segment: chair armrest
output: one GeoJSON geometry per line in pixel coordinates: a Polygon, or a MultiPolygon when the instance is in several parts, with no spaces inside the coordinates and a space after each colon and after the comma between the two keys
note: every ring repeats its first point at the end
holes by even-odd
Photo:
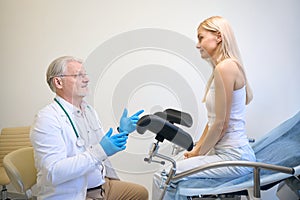
{"type": "Polygon", "coordinates": [[[276,165],[258,162],[242,161],[225,161],[221,162],[217,162],[211,163],[204,165],[198,167],[175,175],[172,179],[173,180],[177,180],[182,178],[199,172],[202,171],[214,168],[224,167],[233,166],[240,166],[256,168],[261,168],[269,170],[281,172],[294,175],[293,174],[295,173],[295,170],[291,167],[280,166],[276,165]]]}
{"type": "Polygon", "coordinates": [[[260,198],[260,169],[265,169],[284,173],[293,175],[296,173],[295,172],[294,168],[264,163],[259,162],[241,161],[225,161],[223,162],[219,162],[211,163],[204,165],[198,167],[175,175],[171,178],[171,181],[175,180],[174,181],[199,172],[214,168],[226,167],[231,166],[238,166],[251,167],[253,168],[253,172],[254,188],[253,192],[254,197],[259,198],[260,198]]]}

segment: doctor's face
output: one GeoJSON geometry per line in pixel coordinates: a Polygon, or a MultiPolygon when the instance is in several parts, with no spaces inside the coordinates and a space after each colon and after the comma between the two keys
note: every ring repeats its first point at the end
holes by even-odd
{"type": "Polygon", "coordinates": [[[63,84],[63,90],[66,95],[73,98],[82,98],[88,95],[89,90],[88,89],[89,78],[88,77],[84,68],[81,63],[80,63],[73,61],[74,62],[69,62],[67,66],[63,75],[61,76],[63,84]]]}

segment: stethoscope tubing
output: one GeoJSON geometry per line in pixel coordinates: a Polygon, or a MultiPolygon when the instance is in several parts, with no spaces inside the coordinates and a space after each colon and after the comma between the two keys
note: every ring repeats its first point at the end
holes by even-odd
{"type": "Polygon", "coordinates": [[[75,134],[78,140],[79,136],[78,133],[69,115],[65,109],[59,101],[55,98],[54,97],[54,101],[59,105],[66,115],[69,120],[71,124],[75,134]]]}

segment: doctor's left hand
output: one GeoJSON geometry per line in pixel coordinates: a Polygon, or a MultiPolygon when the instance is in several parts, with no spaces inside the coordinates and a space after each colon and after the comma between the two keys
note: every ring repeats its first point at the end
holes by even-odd
{"type": "Polygon", "coordinates": [[[128,112],[126,108],[124,110],[121,118],[120,121],[119,131],[121,132],[125,131],[129,133],[133,132],[136,128],[136,125],[139,119],[139,115],[144,112],[144,110],[140,110],[130,117],[127,116],[128,112]]]}

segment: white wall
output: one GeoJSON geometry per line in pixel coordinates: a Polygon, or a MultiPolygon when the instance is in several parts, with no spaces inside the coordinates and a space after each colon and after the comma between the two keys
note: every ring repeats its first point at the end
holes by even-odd
{"type": "MultiPolygon", "coordinates": [[[[300,110],[300,83],[299,79],[300,71],[300,46],[300,30],[298,25],[300,1],[296,0],[278,1],[280,0],[249,1],[230,0],[226,1],[216,0],[211,1],[197,0],[155,0],[151,1],[139,0],[130,0],[126,1],[116,0],[109,1],[93,0],[86,1],[80,0],[42,0],[0,0],[0,58],[1,80],[0,128],[11,126],[18,126],[31,124],[35,113],[51,101],[53,95],[50,91],[45,81],[45,72],[48,65],[53,59],[59,56],[68,54],[90,60],[102,44],[128,32],[145,28],[170,31],[187,38],[196,43],[196,29],[200,21],[212,15],[222,15],[231,22],[237,38],[250,82],[254,91],[254,101],[248,106],[247,127],[248,135],[258,138],[300,110]]],[[[201,73],[194,79],[186,76],[193,76],[192,68],[183,73],[174,62],[183,62],[176,56],[172,58],[168,51],[167,54],[148,51],[144,48],[141,56],[133,54],[131,59],[122,60],[123,64],[113,63],[115,68],[135,60],[134,65],[158,64],[166,66],[168,70],[181,74],[183,78],[187,79],[189,84],[194,83],[190,79],[199,80],[199,86],[192,86],[195,96],[200,98],[203,93],[203,79],[200,74],[209,66],[199,58],[198,62],[204,66],[198,66],[201,73]],[[142,60],[136,61],[135,56],[145,58],[145,64],[142,60]],[[163,60],[163,55],[171,58],[163,60]],[[170,70],[172,64],[176,67],[170,70]]],[[[97,100],[101,99],[100,87],[106,88],[100,82],[110,86],[109,79],[101,79],[95,76],[91,84],[94,88],[92,99],[97,100]]],[[[193,130],[200,130],[206,113],[201,113],[202,105],[199,100],[196,111],[201,122],[193,130]]],[[[147,113],[153,111],[160,106],[159,102],[152,107],[146,107],[153,102],[147,95],[149,102],[145,104],[147,113]]],[[[150,181],[137,174],[137,180],[148,187],[151,185],[150,181]]],[[[101,114],[102,104],[94,102],[102,120],[106,122],[105,114],[101,114]]],[[[128,174],[120,172],[124,178],[130,179],[133,172],[129,170],[128,174]]],[[[105,56],[118,50],[118,45],[106,52],[105,56]]],[[[143,100],[133,94],[134,102],[143,100]]],[[[170,103],[176,106],[178,102],[175,97],[170,103]]],[[[134,147],[147,151],[143,145],[134,147]]],[[[87,66],[91,73],[98,70],[87,66]]],[[[171,91],[166,97],[173,98],[171,91]]],[[[156,89],[153,85],[149,92],[156,89]]],[[[122,48],[127,44],[122,42],[122,48]]],[[[145,91],[138,93],[146,95],[145,91]]],[[[99,60],[104,59],[99,55],[99,60]]],[[[110,121],[106,126],[111,126],[110,121]]],[[[173,48],[176,48],[176,41],[173,48]]]]}

